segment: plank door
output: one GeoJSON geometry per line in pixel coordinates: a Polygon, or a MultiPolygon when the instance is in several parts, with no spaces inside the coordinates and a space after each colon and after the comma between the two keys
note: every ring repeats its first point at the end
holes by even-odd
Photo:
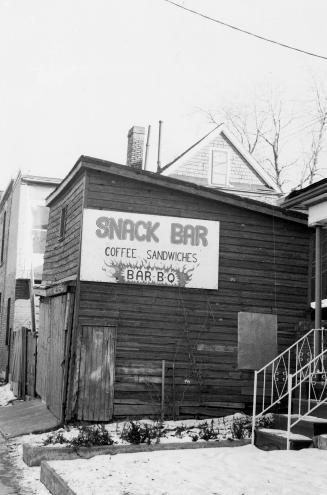
{"type": "Polygon", "coordinates": [[[65,321],[67,294],[61,295],[49,298],[49,314],[50,318],[49,325],[50,333],[49,331],[47,345],[48,349],[47,358],[47,376],[46,399],[46,403],[51,412],[58,418],[61,418],[63,397],[62,399],[65,352],[65,321]]]}
{"type": "Polygon", "coordinates": [[[39,329],[37,351],[36,392],[46,403],[51,412],[60,420],[62,415],[63,400],[66,344],[68,326],[71,325],[71,317],[74,299],[73,295],[65,294],[58,295],[42,299],[40,306],[39,321],[39,329]]]}
{"type": "Polygon", "coordinates": [[[113,412],[114,379],[115,367],[115,350],[116,328],[113,326],[82,326],[80,330],[79,341],[79,368],[78,393],[77,416],[79,420],[98,421],[108,421],[112,418],[113,412]]]}

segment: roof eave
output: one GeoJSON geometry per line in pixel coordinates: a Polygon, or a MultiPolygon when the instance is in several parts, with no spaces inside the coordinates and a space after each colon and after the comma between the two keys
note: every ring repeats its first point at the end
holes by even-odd
{"type": "Polygon", "coordinates": [[[164,187],[218,202],[222,202],[230,205],[273,216],[307,225],[307,215],[302,213],[294,212],[290,212],[282,208],[273,205],[263,204],[262,202],[218,190],[212,190],[207,187],[150,172],[132,169],[126,166],[86,156],[81,156],[78,160],[75,165],[63,181],[47,198],[48,207],[69,185],[77,174],[83,169],[96,171],[121,176],[128,179],[137,180],[162,187],[164,187]]]}

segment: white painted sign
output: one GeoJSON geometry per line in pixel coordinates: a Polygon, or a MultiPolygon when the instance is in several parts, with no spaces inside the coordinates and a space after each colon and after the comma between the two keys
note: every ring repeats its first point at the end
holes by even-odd
{"type": "Polygon", "coordinates": [[[85,209],[83,221],[81,271],[80,278],[84,281],[89,281],[183,287],[192,288],[218,289],[219,226],[219,222],[197,219],[149,215],[123,212],[89,209],[85,209]]]}

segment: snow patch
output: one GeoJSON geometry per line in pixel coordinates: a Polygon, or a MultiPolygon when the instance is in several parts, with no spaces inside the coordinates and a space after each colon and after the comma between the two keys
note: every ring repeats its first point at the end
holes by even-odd
{"type": "Polygon", "coordinates": [[[12,391],[10,389],[10,385],[8,382],[8,384],[0,386],[0,406],[6,406],[11,405],[11,404],[16,398],[12,391]]]}

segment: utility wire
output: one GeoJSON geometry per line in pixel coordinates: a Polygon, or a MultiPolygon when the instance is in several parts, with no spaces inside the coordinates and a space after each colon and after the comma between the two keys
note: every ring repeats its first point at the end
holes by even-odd
{"type": "Polygon", "coordinates": [[[262,40],[285,48],[295,51],[318,58],[322,59],[327,60],[326,56],[321,55],[311,52],[280,42],[273,40],[246,30],[227,23],[207,15],[195,10],[193,10],[171,0],[162,0],[191,13],[199,16],[203,18],[232,29],[262,40]]]}

